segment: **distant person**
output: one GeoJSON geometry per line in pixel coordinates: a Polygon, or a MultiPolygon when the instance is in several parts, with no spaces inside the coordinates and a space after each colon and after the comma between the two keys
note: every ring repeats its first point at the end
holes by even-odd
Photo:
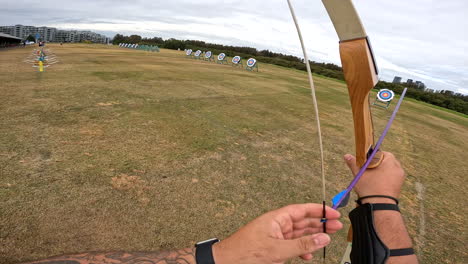
{"type": "MultiPolygon", "coordinates": [[[[29,263],[54,264],[101,264],[108,263],[147,264],[151,263],[166,264],[274,264],[284,263],[293,258],[299,257],[305,260],[312,260],[314,252],[328,245],[331,240],[330,235],[322,233],[322,204],[309,204],[292,205],[266,213],[246,225],[223,241],[212,239],[198,243],[193,247],[171,251],[151,252],[96,252],[59,256],[29,263]]],[[[398,208],[398,199],[405,178],[405,174],[400,164],[391,153],[385,152],[382,164],[377,168],[367,170],[356,186],[355,190],[360,198],[358,207],[351,212],[353,225],[354,237],[360,243],[353,243],[352,264],[398,264],[402,263],[409,264],[419,263],[412,249],[412,243],[398,208]],[[376,253],[383,245],[394,251],[397,255],[384,258],[376,253]],[[366,220],[373,217],[373,225],[366,220]],[[379,239],[371,239],[376,237],[378,232],[379,239]]],[[[330,208],[326,208],[327,222],[327,233],[332,234],[343,228],[343,224],[339,221],[340,213],[330,208]]],[[[345,162],[355,175],[358,171],[355,158],[351,155],[345,155],[345,162]]],[[[177,228],[176,225],[167,228],[177,228]]]]}

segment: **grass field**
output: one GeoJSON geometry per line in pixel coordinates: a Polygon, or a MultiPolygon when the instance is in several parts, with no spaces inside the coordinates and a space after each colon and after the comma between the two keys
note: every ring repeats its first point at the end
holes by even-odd
{"type": "MultiPolygon", "coordinates": [[[[197,241],[213,237],[225,237],[242,225],[262,213],[292,203],[321,202],[319,152],[308,84],[305,72],[261,64],[259,74],[223,65],[187,59],[182,52],[163,50],[153,53],[96,45],[48,45],[60,62],[39,73],[24,61],[31,53],[33,48],[0,51],[0,263],[15,263],[65,253],[101,250],[153,250],[186,247],[197,241]]],[[[402,199],[403,213],[423,263],[467,263],[466,183],[468,172],[468,117],[407,99],[404,103],[383,148],[395,153],[402,162],[408,175],[402,199]]],[[[342,161],[342,155],[353,152],[353,134],[350,108],[345,83],[316,76],[316,82],[324,138],[328,193],[330,198],[347,185],[351,176],[342,161]]],[[[329,248],[329,263],[337,263],[345,247],[346,229],[334,236],[334,242],[329,248]]],[[[374,123],[379,135],[391,112],[374,108],[374,123]]],[[[345,216],[352,205],[341,211],[345,216]]]]}

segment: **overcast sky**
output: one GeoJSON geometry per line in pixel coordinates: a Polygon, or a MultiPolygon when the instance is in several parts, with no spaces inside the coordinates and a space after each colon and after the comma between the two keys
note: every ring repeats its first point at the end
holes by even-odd
{"type": "MultiPolygon", "coordinates": [[[[235,45],[243,45],[290,54],[302,57],[299,41],[285,0],[150,0],[121,1],[117,0],[81,0],[77,1],[61,0],[22,1],[0,0],[0,25],[11,25],[18,24],[40,26],[50,26],[59,28],[91,30],[111,36],[117,33],[128,34],[137,34],[148,37],[159,36],[164,38],[195,39],[216,43],[235,45]]],[[[468,54],[465,50],[468,46],[468,0],[353,0],[371,39],[380,72],[380,78],[390,82],[395,75],[408,79],[420,80],[433,89],[447,89],[468,94],[468,54]]],[[[292,0],[302,29],[311,60],[340,64],[338,46],[338,38],[329,18],[320,0],[292,0]]]]}

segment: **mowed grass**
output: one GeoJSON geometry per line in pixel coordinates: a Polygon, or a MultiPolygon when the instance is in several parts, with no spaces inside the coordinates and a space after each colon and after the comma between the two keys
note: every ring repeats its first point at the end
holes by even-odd
{"type": "MultiPolygon", "coordinates": [[[[321,188],[318,144],[308,83],[304,72],[261,64],[259,74],[238,68],[185,58],[183,52],[164,50],[154,53],[96,45],[48,45],[60,62],[40,73],[23,61],[34,48],[17,49],[0,52],[0,263],[13,263],[73,252],[108,250],[145,251],[186,247],[210,237],[225,237],[262,213],[293,203],[321,202],[321,188]]],[[[466,176],[468,118],[407,99],[385,143],[384,150],[393,151],[402,162],[408,174],[402,197],[402,209],[422,263],[466,263],[466,176]]],[[[341,159],[344,154],[353,152],[353,132],[349,101],[345,83],[318,77],[315,78],[324,138],[328,194],[329,198],[347,185],[351,176],[341,159]]],[[[328,263],[337,263],[344,251],[347,229],[333,236],[334,241],[328,250],[328,263]]],[[[373,108],[376,134],[380,134],[391,112],[373,108]]],[[[351,205],[341,211],[345,217],[351,205]]]]}

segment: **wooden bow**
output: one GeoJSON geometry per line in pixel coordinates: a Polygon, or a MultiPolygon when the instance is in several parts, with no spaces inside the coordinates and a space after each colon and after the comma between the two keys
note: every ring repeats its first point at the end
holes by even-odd
{"type": "MultiPolygon", "coordinates": [[[[355,139],[355,150],[357,166],[362,167],[366,162],[371,153],[374,149],[374,133],[369,101],[369,94],[378,81],[378,70],[373,52],[367,35],[357,12],[351,0],[322,0],[325,7],[333,23],[340,40],[339,48],[343,71],[349,94],[353,115],[355,139]]],[[[348,247],[343,257],[342,264],[351,263],[350,256],[352,237],[352,230],[350,226],[348,234],[348,247]]],[[[380,164],[383,158],[383,153],[378,151],[368,168],[375,168],[380,164]]]]}
{"type": "MultiPolygon", "coordinates": [[[[340,53],[345,80],[347,85],[351,103],[353,116],[355,136],[355,149],[357,165],[362,168],[361,170],[347,189],[334,197],[334,204],[337,197],[337,203],[332,206],[336,208],[342,203],[366,168],[375,168],[380,164],[383,158],[383,154],[378,150],[379,146],[375,146],[372,119],[370,111],[369,94],[378,81],[378,69],[376,65],[369,39],[351,0],[322,0],[323,3],[332,21],[340,39],[340,53]]],[[[310,83],[311,87],[311,92],[314,103],[322,161],[322,176],[324,204],[324,232],[326,232],[325,197],[325,175],[323,167],[323,151],[320,128],[320,123],[314,85],[312,75],[306,50],[299,25],[292,6],[290,0],[287,0],[297,31],[303,51],[310,83]]],[[[349,257],[351,249],[352,233],[351,228],[348,237],[348,248],[343,259],[342,263],[347,264],[351,263],[349,257]]],[[[401,99],[396,109],[377,145],[381,144],[384,137],[389,128],[401,102],[401,99]]]]}
{"type": "MultiPolygon", "coordinates": [[[[374,145],[374,137],[372,119],[369,103],[369,94],[378,81],[378,70],[372,50],[369,39],[351,0],[322,0],[334,25],[339,37],[340,41],[339,47],[342,66],[349,93],[353,115],[355,138],[355,149],[357,164],[359,167],[363,166],[373,149],[374,145]]],[[[382,159],[382,153],[379,153],[368,168],[374,168],[378,166],[382,159]]]]}

